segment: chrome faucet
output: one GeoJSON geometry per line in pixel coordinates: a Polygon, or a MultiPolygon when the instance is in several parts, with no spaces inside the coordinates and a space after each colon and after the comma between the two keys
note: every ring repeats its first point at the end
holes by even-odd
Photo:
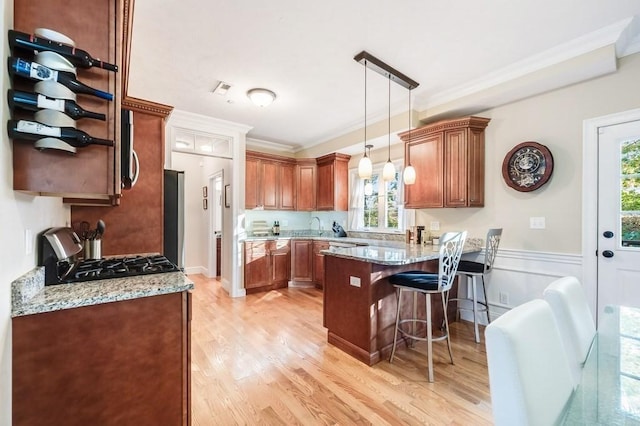
{"type": "Polygon", "coordinates": [[[314,217],[313,216],[309,222],[310,226],[311,226],[315,218],[318,222],[318,235],[322,235],[321,222],[319,218],[320,217],[315,216],[314,217]]]}

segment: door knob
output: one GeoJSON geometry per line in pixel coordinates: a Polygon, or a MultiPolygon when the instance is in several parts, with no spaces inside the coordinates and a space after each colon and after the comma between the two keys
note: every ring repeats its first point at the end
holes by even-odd
{"type": "Polygon", "coordinates": [[[614,255],[613,251],[609,250],[606,250],[602,253],[604,257],[608,258],[612,258],[614,255]]]}
{"type": "Polygon", "coordinates": [[[610,239],[608,238],[612,238],[614,235],[615,234],[611,231],[605,231],[603,234],[604,237],[610,239]]]}

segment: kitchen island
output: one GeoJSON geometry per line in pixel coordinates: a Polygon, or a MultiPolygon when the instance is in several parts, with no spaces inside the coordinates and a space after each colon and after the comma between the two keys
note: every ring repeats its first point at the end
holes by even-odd
{"type": "MultiPolygon", "coordinates": [[[[368,365],[373,365],[389,355],[393,343],[396,309],[396,299],[395,288],[387,281],[389,276],[399,272],[411,270],[438,272],[439,246],[395,244],[391,246],[363,246],[348,248],[333,247],[323,251],[325,258],[325,281],[323,311],[324,326],[328,329],[328,342],[368,365]]],[[[482,239],[467,239],[462,253],[480,253],[483,244],[482,239]]],[[[434,324],[440,324],[443,317],[442,306],[439,295],[432,295],[433,301],[434,324]]],[[[424,298],[418,298],[418,312],[424,312],[424,298]]],[[[406,306],[401,315],[408,318],[411,314],[411,306],[406,306]]],[[[455,313],[455,305],[450,304],[447,312],[450,317],[455,313]]],[[[457,286],[452,287],[452,298],[456,294],[457,286]]]]}
{"type": "Polygon", "coordinates": [[[190,350],[191,290],[194,284],[180,271],[48,286],[44,286],[44,268],[40,266],[12,283],[13,383],[13,425],[61,424],[70,425],[103,424],[190,424],[190,350]]]}

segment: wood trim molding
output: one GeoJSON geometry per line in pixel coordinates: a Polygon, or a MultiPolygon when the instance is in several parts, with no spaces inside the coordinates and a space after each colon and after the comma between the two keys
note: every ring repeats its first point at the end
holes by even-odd
{"type": "Polygon", "coordinates": [[[162,104],[154,102],[126,96],[122,101],[122,107],[130,109],[134,111],[141,112],[162,117],[164,120],[170,115],[173,110],[172,106],[162,104]]]}
{"type": "Polygon", "coordinates": [[[128,91],[128,85],[129,69],[131,46],[133,23],[133,16],[135,0],[123,0],[123,19],[122,23],[123,27],[122,34],[123,34],[122,45],[122,65],[121,63],[122,90],[123,98],[126,98],[128,91]]]}
{"type": "Polygon", "coordinates": [[[280,156],[278,155],[266,153],[255,151],[246,150],[245,154],[247,158],[252,158],[271,161],[275,161],[293,164],[296,164],[296,159],[291,157],[280,156]]]}
{"type": "Polygon", "coordinates": [[[401,139],[406,142],[429,134],[457,128],[466,127],[474,129],[482,130],[486,128],[490,120],[489,118],[486,118],[474,116],[470,116],[453,119],[444,120],[429,124],[419,128],[409,130],[398,134],[401,139]]]}

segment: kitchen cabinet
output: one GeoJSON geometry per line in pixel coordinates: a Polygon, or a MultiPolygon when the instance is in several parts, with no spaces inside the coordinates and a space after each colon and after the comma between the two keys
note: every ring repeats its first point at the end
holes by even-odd
{"type": "Polygon", "coordinates": [[[262,207],[266,210],[295,210],[295,160],[290,158],[255,152],[247,151],[246,156],[245,181],[247,185],[245,191],[245,209],[262,207]]]}
{"type": "Polygon", "coordinates": [[[315,159],[298,159],[296,167],[296,211],[316,211],[317,180],[317,167],[315,159]]]}
{"type": "Polygon", "coordinates": [[[473,207],[484,207],[484,179],[485,149],[484,130],[491,119],[479,117],[470,116],[461,118],[441,121],[416,129],[402,133],[398,136],[405,142],[405,164],[411,164],[416,170],[417,179],[415,184],[405,186],[405,208],[473,207]]]}
{"type": "Polygon", "coordinates": [[[300,240],[294,239],[291,243],[292,258],[291,269],[291,280],[294,284],[311,285],[313,281],[313,240],[300,240]]]}
{"type": "Polygon", "coordinates": [[[316,159],[317,161],[317,210],[322,211],[328,210],[343,211],[347,211],[349,194],[348,185],[348,163],[351,156],[338,153],[334,153],[316,159]]]}
{"type": "MultiPolygon", "coordinates": [[[[31,194],[60,196],[68,199],[107,205],[117,205],[121,195],[120,172],[120,107],[122,95],[121,85],[122,73],[108,71],[94,67],[90,69],[77,69],[78,80],[90,86],[114,95],[114,100],[110,102],[91,96],[79,95],[77,101],[84,109],[106,114],[106,121],[83,119],[77,121],[77,127],[93,136],[116,141],[114,147],[93,145],[78,149],[76,154],[50,149],[41,150],[34,149],[32,141],[13,140],[13,189],[31,194]]],[[[94,57],[122,66],[123,22],[126,1],[114,0],[97,0],[89,2],[82,0],[13,0],[13,26],[16,30],[31,34],[37,28],[50,28],[62,33],[74,40],[78,47],[87,51],[94,57]]],[[[12,83],[13,88],[32,92],[34,83],[15,77],[12,83]]],[[[12,113],[15,119],[32,119],[34,114],[16,110],[12,113]]],[[[16,50],[13,55],[26,58],[25,52],[16,50]]]]}
{"type": "Polygon", "coordinates": [[[317,288],[324,289],[324,259],[325,255],[320,252],[329,248],[329,243],[326,241],[313,241],[313,282],[317,288]]]}
{"type": "Polygon", "coordinates": [[[257,241],[245,241],[244,283],[247,293],[251,293],[255,292],[287,287],[291,276],[291,248],[289,240],[261,240],[257,241]]]}
{"type": "Polygon", "coordinates": [[[191,296],[189,292],[174,293],[16,317],[12,319],[13,352],[12,369],[12,424],[17,426],[50,424],[55,425],[110,425],[157,424],[190,425],[190,348],[191,296]]]}
{"type": "MultiPolygon", "coordinates": [[[[164,215],[163,198],[165,121],[173,107],[128,97],[123,100],[123,107],[133,111],[134,129],[134,148],[140,161],[140,172],[137,183],[130,189],[123,191],[119,207],[71,205],[71,220],[73,225],[86,220],[93,228],[99,219],[105,220],[107,227],[102,243],[102,255],[116,255],[140,253],[162,253],[164,249],[163,243],[164,215]]],[[[83,200],[74,200],[76,204],[83,200]]]]}

